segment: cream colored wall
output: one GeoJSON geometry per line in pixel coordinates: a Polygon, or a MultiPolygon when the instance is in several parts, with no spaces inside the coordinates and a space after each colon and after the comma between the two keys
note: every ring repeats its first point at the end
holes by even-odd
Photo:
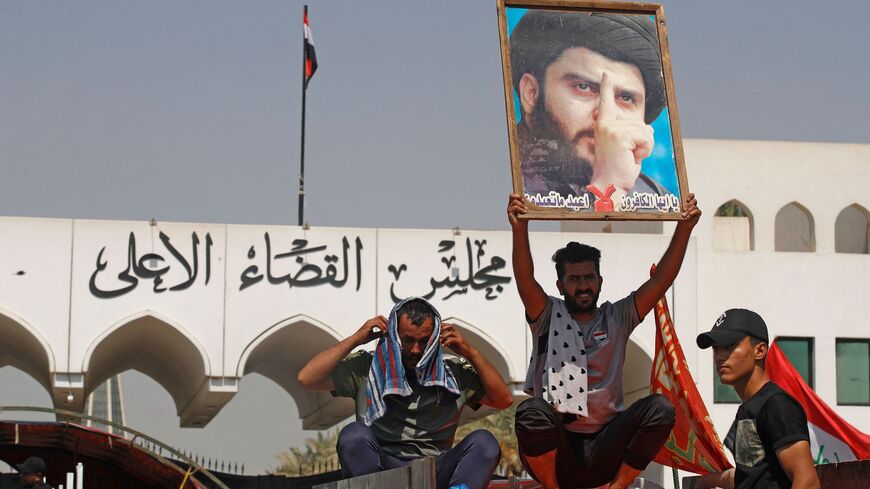
{"type": "MultiPolygon", "coordinates": [[[[772,335],[813,337],[815,350],[815,389],[822,398],[859,429],[870,432],[870,407],[836,406],[835,337],[870,337],[870,284],[870,255],[834,253],[834,225],[839,212],[854,203],[870,209],[870,145],[689,139],[684,142],[691,190],[696,193],[706,215],[711,216],[717,207],[734,198],[748,207],[754,219],[755,251],[720,251],[721,243],[716,243],[716,219],[703,218],[695,233],[698,245],[698,332],[707,329],[721,312],[732,307],[746,307],[757,311],[766,319],[772,335]],[[794,201],[801,204],[812,214],[815,224],[816,251],[811,253],[774,252],[775,216],[782,207],[794,201]]],[[[728,431],[736,405],[721,405],[712,403],[712,356],[707,351],[698,353],[698,374],[699,386],[720,433],[728,431]]]]}
{"type": "MultiPolygon", "coordinates": [[[[455,320],[498,361],[516,389],[524,377],[530,345],[510,266],[510,233],[495,231],[416,230],[255,226],[9,218],[0,218],[0,326],[12,324],[29,331],[51,365],[53,397],[60,407],[69,392],[81,403],[87,390],[84,374],[93,351],[118,328],[143,315],[180,332],[200,369],[199,389],[180,402],[179,412],[185,425],[204,425],[234,395],[239,377],[252,369],[249,360],[295,396],[309,427],[326,426],[345,413],[347,407],[295,388],[295,369],[324,345],[353,333],[366,318],[389,312],[391,286],[399,296],[430,293],[438,282],[432,301],[445,317],[455,320]],[[155,292],[151,281],[141,280],[133,291],[111,299],[95,298],[88,288],[101,250],[106,268],[97,275],[97,284],[106,290],[126,285],[117,275],[126,267],[130,232],[137,241],[137,254],[159,253],[172,268],[164,277],[165,289],[189,277],[158,238],[162,231],[190,261],[192,232],[199,237],[200,274],[186,290],[155,292]],[[240,277],[254,265],[261,276],[266,272],[264,233],[270,233],[273,255],[293,251],[295,239],[326,249],[305,258],[325,270],[327,253],[339,256],[337,273],[343,274],[343,239],[349,239],[349,282],[290,286],[286,278],[301,269],[292,257],[274,261],[275,284],[266,278],[240,291],[240,277]],[[484,283],[486,274],[475,275],[496,256],[505,262],[489,274],[511,279],[487,299],[486,284],[447,299],[450,278],[484,283]],[[454,277],[444,261],[454,253],[438,251],[446,241],[453,242],[458,271],[454,277]],[[210,279],[206,284],[203,267],[206,236],[212,237],[210,279]],[[398,280],[388,268],[407,265],[398,280]],[[283,351],[288,363],[269,363],[283,351]],[[473,247],[472,265],[468,266],[467,244],[473,247]],[[476,243],[485,243],[479,264],[476,243]]],[[[774,334],[815,337],[816,390],[828,402],[835,405],[834,338],[867,337],[870,255],[834,254],[834,223],[841,209],[856,203],[870,209],[870,145],[702,140],[685,140],[690,189],[696,193],[706,217],[698,224],[682,271],[669,297],[684,350],[720,433],[728,428],[735,406],[713,404],[711,356],[695,348],[694,337],[730,306],[757,309],[767,320],[774,334]],[[817,249],[812,253],[774,252],[774,219],[780,208],[794,200],[814,215],[817,249]],[[727,238],[717,243],[715,209],[732,198],[743,202],[753,214],[755,250],[727,252],[746,241],[742,231],[728,228],[727,238]]],[[[538,278],[549,293],[556,294],[550,254],[570,240],[583,241],[603,249],[602,274],[605,279],[602,300],[617,300],[638,286],[666,247],[674,224],[665,223],[662,234],[629,234],[598,232],[587,226],[582,233],[534,233],[531,237],[538,278]]],[[[841,406],[837,410],[862,430],[870,432],[870,408],[841,406]]],[[[653,327],[650,317],[631,339],[652,357],[653,327]]],[[[650,373],[627,371],[633,389],[650,373]]]]}

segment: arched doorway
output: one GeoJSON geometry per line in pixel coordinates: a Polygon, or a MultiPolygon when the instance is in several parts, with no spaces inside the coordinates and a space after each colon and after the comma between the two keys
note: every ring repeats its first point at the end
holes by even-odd
{"type": "Polygon", "coordinates": [[[54,367],[54,358],[49,346],[26,322],[11,313],[0,310],[0,367],[10,366],[26,373],[44,387],[48,392],[52,392],[51,373],[54,367]]]}
{"type": "Polygon", "coordinates": [[[328,326],[312,318],[305,316],[295,316],[279,323],[268,329],[247,346],[238,365],[236,375],[240,377],[252,373],[257,373],[275,382],[291,395],[297,405],[304,429],[326,429],[352,415],[354,411],[353,400],[345,398],[335,398],[329,393],[303,389],[296,379],[299,371],[314,355],[338,342],[340,337],[328,326]]]}
{"type": "MultiPolygon", "coordinates": [[[[643,348],[634,341],[630,339],[627,345],[623,374],[623,390],[624,404],[627,407],[637,400],[650,395],[650,377],[652,369],[652,359],[643,348]]],[[[663,486],[665,467],[656,463],[650,463],[640,476],[663,486]]]]}
{"type": "Polygon", "coordinates": [[[112,376],[130,370],[136,370],[155,380],[171,395],[182,427],[202,427],[217,413],[220,406],[212,405],[210,412],[203,413],[193,401],[198,392],[207,384],[208,360],[204,352],[178,324],[149,311],[127,318],[108,330],[92,344],[85,356],[82,369],[85,373],[85,397],[112,376]]]}

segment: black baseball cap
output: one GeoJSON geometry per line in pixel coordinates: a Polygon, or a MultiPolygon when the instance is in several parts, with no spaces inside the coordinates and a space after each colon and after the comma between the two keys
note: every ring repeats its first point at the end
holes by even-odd
{"type": "Polygon", "coordinates": [[[16,464],[15,467],[20,474],[45,474],[46,469],[46,465],[45,461],[41,458],[37,457],[30,457],[20,464],[16,464]]]}
{"type": "Polygon", "coordinates": [[[730,345],[738,342],[748,335],[769,344],[767,325],[761,316],[754,312],[746,309],[728,309],[716,321],[711,331],[698,335],[696,341],[699,348],[706,349],[715,344],[724,345],[730,345]]]}

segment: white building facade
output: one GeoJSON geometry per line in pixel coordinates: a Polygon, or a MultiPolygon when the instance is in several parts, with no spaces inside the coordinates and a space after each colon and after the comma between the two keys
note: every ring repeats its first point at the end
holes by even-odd
{"type": "MultiPolygon", "coordinates": [[[[3,217],[0,221],[0,366],[11,365],[28,373],[50,391],[56,407],[82,411],[86,396],[106,379],[132,368],[156,379],[173,397],[182,427],[205,426],[235,394],[240,377],[256,371],[279,384],[295,399],[305,428],[326,428],[353,413],[347,401],[300,389],[295,379],[298,370],[317,352],[356,331],[366,319],[389,312],[396,297],[427,296],[446,319],[456,323],[511,384],[519,399],[530,354],[530,341],[510,265],[511,239],[509,231],[378,229],[135,222],[3,217]]],[[[868,389],[866,373],[838,373],[838,352],[857,352],[857,362],[870,338],[870,260],[867,249],[870,196],[870,145],[702,140],[684,140],[690,188],[696,194],[704,214],[693,235],[681,273],[668,295],[675,326],[693,374],[720,435],[727,431],[737,406],[716,401],[711,353],[697,349],[694,341],[726,308],[751,308],[765,317],[772,335],[785,336],[808,346],[809,375],[817,393],[858,429],[870,432],[870,404],[846,388],[868,389]],[[723,204],[741,209],[726,216],[714,216],[723,204]]],[[[582,241],[602,249],[603,301],[622,298],[642,283],[667,246],[674,223],[564,223],[561,232],[531,234],[537,277],[548,293],[557,294],[550,255],[569,241],[582,241]]],[[[624,377],[627,402],[648,394],[654,322],[651,314],[632,336],[624,377]]],[[[492,221],[506,221],[503,213],[492,221]]]]}

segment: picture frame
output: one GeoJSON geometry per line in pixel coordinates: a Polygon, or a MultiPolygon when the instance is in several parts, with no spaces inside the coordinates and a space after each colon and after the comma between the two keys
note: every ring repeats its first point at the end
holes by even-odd
{"type": "Polygon", "coordinates": [[[681,220],[686,197],[689,193],[663,7],[657,4],[584,0],[497,0],[498,19],[513,190],[526,198],[529,210],[521,218],[555,220],[681,220]]]}

